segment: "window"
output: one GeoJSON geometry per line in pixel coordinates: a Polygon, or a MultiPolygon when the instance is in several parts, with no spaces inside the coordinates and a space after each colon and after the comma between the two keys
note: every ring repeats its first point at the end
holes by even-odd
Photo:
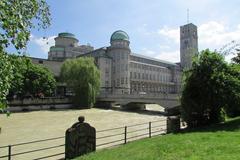
{"type": "Polygon", "coordinates": [[[117,69],[117,73],[121,72],[120,71],[120,66],[118,64],[117,69]]]}
{"type": "Polygon", "coordinates": [[[105,86],[108,87],[109,83],[108,81],[105,81],[105,86]]]}
{"type": "Polygon", "coordinates": [[[141,64],[138,64],[138,68],[141,69],[141,64]]]}
{"type": "Polygon", "coordinates": [[[117,86],[120,86],[120,81],[121,80],[117,79],[117,86]]]}
{"type": "Polygon", "coordinates": [[[138,79],[140,79],[140,73],[138,73],[138,79]]]}
{"type": "Polygon", "coordinates": [[[43,64],[43,60],[39,60],[38,62],[39,64],[43,64]]]}
{"type": "Polygon", "coordinates": [[[132,68],[133,67],[133,63],[130,63],[130,67],[132,68]]]}
{"type": "Polygon", "coordinates": [[[132,72],[130,72],[130,78],[132,78],[132,72]]]}
{"type": "Polygon", "coordinates": [[[116,71],[116,67],[114,65],[113,70],[114,75],[116,71]]]}
{"type": "Polygon", "coordinates": [[[109,74],[109,68],[105,68],[105,74],[109,74]]]}
{"type": "Polygon", "coordinates": [[[134,64],[134,68],[137,68],[137,64],[135,62],[134,64]]]}
{"type": "Polygon", "coordinates": [[[124,71],[124,66],[123,65],[119,66],[121,67],[121,71],[124,71]]]}
{"type": "Polygon", "coordinates": [[[115,87],[115,80],[113,80],[113,81],[112,84],[113,82],[113,87],[115,87]]]}
{"type": "Polygon", "coordinates": [[[124,84],[124,77],[121,77],[121,84],[124,84]]]}

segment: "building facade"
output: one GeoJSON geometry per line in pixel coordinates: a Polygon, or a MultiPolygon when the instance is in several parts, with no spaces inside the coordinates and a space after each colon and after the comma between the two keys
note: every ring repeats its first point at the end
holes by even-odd
{"type": "Polygon", "coordinates": [[[49,60],[58,61],[64,61],[65,59],[74,58],[75,58],[80,55],[91,51],[94,49],[92,46],[88,45],[79,45],[78,42],[79,42],[75,35],[70,33],[65,32],[63,33],[59,33],[57,37],[55,39],[55,46],[51,46],[49,51],[48,54],[48,58],[49,60]]]}
{"type": "Polygon", "coordinates": [[[121,30],[119,30],[113,33],[110,39],[110,46],[97,49],[94,50],[93,46],[85,45],[79,45],[77,40],[73,34],[69,33],[59,33],[58,37],[55,38],[55,46],[51,46],[48,56],[48,60],[33,59],[35,63],[39,63],[41,60],[41,64],[46,66],[58,76],[62,64],[65,59],[72,58],[89,56],[94,58],[97,66],[100,70],[101,76],[101,94],[155,94],[162,93],[166,94],[171,93],[179,93],[181,82],[181,75],[183,68],[187,69],[191,67],[192,57],[198,53],[198,46],[197,27],[191,23],[180,27],[180,51],[181,63],[174,63],[153,58],[137,54],[131,51],[129,37],[127,33],[121,30]]]}

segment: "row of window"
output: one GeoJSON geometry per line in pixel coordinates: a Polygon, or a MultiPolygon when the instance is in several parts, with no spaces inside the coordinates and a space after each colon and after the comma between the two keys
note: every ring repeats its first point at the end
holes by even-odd
{"type": "Polygon", "coordinates": [[[120,42],[114,42],[113,45],[116,46],[123,47],[124,46],[128,46],[128,43],[123,41],[118,41],[120,42]]]}
{"type": "Polygon", "coordinates": [[[117,53],[113,54],[113,59],[114,59],[118,62],[120,59],[123,60],[125,59],[127,61],[129,57],[129,54],[127,53],[117,53]]]}
{"type": "Polygon", "coordinates": [[[170,71],[168,69],[164,68],[156,67],[142,64],[134,63],[130,63],[130,67],[133,68],[146,70],[151,71],[163,72],[167,73],[170,71]]]}
{"type": "Polygon", "coordinates": [[[156,74],[141,73],[134,72],[130,72],[130,78],[133,79],[149,80],[157,81],[166,82],[171,81],[171,75],[162,74],[154,75],[156,74]]]}
{"type": "Polygon", "coordinates": [[[128,77],[120,77],[122,78],[118,78],[115,80],[117,81],[113,80],[113,87],[119,87],[120,85],[121,83],[121,85],[126,84],[127,86],[128,82],[128,77]]]}
{"type": "Polygon", "coordinates": [[[158,85],[142,84],[131,84],[131,90],[132,92],[136,91],[137,92],[141,91],[150,92],[174,92],[176,90],[175,86],[168,86],[158,85]]]}
{"type": "Polygon", "coordinates": [[[119,73],[121,70],[121,72],[126,71],[128,71],[128,64],[125,65],[121,64],[123,65],[119,65],[113,66],[113,73],[119,73]]]}
{"type": "Polygon", "coordinates": [[[171,66],[172,65],[168,64],[155,60],[147,59],[148,58],[143,58],[135,56],[131,56],[131,60],[134,61],[148,64],[160,66],[167,67],[171,66]]]}

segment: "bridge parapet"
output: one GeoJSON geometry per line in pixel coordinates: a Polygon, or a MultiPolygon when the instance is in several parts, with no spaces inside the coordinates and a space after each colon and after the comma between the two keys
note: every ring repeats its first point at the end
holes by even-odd
{"type": "Polygon", "coordinates": [[[158,98],[163,99],[178,99],[179,95],[180,94],[102,94],[97,97],[99,98],[141,98],[154,99],[158,98]]]}
{"type": "Polygon", "coordinates": [[[97,101],[109,102],[113,102],[122,105],[126,105],[130,103],[150,104],[158,104],[165,108],[171,108],[179,105],[179,95],[177,94],[102,94],[97,97],[97,101]]]}

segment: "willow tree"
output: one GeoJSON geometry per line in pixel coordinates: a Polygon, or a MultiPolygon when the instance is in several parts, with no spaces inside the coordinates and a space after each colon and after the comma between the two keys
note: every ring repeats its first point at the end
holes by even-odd
{"type": "Polygon", "coordinates": [[[37,26],[38,26],[38,29],[43,29],[47,28],[50,24],[50,16],[49,7],[45,0],[1,0],[0,3],[0,110],[4,110],[6,102],[6,96],[10,87],[12,78],[13,78],[14,74],[12,70],[14,64],[10,63],[9,60],[6,49],[10,46],[14,47],[19,54],[25,48],[28,41],[29,41],[30,35],[31,30],[37,26]]]}
{"type": "Polygon", "coordinates": [[[72,90],[74,92],[74,96],[73,101],[76,107],[81,108],[90,108],[94,105],[96,97],[99,91],[100,87],[100,72],[98,68],[96,66],[94,62],[94,59],[90,57],[83,57],[75,59],[70,59],[65,61],[61,68],[61,72],[60,76],[64,83],[65,81],[66,83],[68,88],[72,90]]]}

